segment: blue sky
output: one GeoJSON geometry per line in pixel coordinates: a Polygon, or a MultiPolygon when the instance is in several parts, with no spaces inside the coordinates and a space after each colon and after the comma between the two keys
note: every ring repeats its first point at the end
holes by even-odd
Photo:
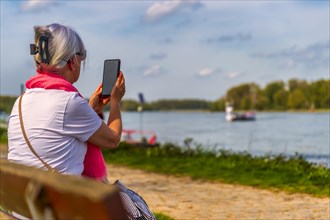
{"type": "Polygon", "coordinates": [[[322,78],[329,79],[329,1],[201,1],[195,0],[173,1],[27,1],[1,1],[1,87],[0,91],[2,95],[19,95],[20,85],[35,73],[32,56],[29,55],[29,44],[33,42],[33,26],[59,23],[71,26],[80,34],[86,46],[88,53],[85,70],[81,72],[81,77],[75,85],[85,97],[89,97],[101,81],[104,59],[120,58],[122,62],[122,70],[126,78],[126,98],[137,99],[138,92],[143,92],[147,101],[169,98],[181,99],[192,98],[215,100],[221,97],[230,87],[246,82],[254,82],[262,86],[274,80],[286,80],[296,78],[314,81],[322,78]]]}

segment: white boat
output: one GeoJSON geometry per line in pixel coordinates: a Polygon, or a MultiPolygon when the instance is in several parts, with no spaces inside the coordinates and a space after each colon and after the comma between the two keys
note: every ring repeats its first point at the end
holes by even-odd
{"type": "Polygon", "coordinates": [[[231,104],[227,103],[226,106],[226,115],[225,117],[227,121],[252,121],[256,119],[256,115],[254,111],[249,111],[241,113],[235,112],[234,111],[233,106],[231,104]]]}

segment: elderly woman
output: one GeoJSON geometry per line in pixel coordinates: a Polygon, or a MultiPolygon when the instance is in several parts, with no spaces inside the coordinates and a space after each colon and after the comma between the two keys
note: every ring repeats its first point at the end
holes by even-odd
{"type": "Polygon", "coordinates": [[[105,99],[101,97],[102,85],[97,88],[88,102],[82,97],[73,85],[79,78],[82,63],[86,58],[86,52],[83,42],[80,37],[72,28],[57,24],[52,24],[45,26],[35,26],[35,44],[31,45],[31,54],[33,54],[37,73],[26,82],[26,92],[21,97],[21,101],[17,100],[13,107],[9,120],[8,135],[8,159],[13,162],[35,167],[52,169],[65,174],[81,175],[84,170],[84,161],[87,149],[93,149],[89,162],[96,154],[95,167],[100,166],[102,174],[99,178],[106,175],[103,158],[99,148],[112,148],[117,146],[122,132],[122,122],[119,104],[125,92],[125,84],[124,75],[120,73],[110,97],[105,99]],[[107,125],[97,115],[102,112],[103,107],[110,102],[110,113],[107,125]],[[24,131],[27,137],[23,136],[24,131]]]}

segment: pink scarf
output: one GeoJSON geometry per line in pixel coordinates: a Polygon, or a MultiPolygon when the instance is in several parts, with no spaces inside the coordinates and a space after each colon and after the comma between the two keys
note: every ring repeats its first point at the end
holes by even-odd
{"type": "MultiPolygon", "coordinates": [[[[63,77],[57,74],[50,73],[44,71],[42,72],[38,70],[38,74],[30,78],[26,83],[26,88],[30,89],[33,88],[54,89],[58,90],[62,90],[70,92],[75,92],[79,93],[77,89],[69,82],[63,77]]],[[[91,143],[87,143],[87,150],[84,161],[84,170],[82,175],[102,181],[107,177],[107,173],[106,166],[102,153],[99,147],[91,143]]]]}

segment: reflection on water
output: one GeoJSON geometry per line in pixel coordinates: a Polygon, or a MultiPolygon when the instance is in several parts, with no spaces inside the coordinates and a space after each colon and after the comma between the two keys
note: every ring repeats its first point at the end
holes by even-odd
{"type": "Polygon", "coordinates": [[[329,146],[329,113],[257,113],[257,121],[241,122],[226,122],[224,113],[192,112],[143,112],[142,114],[137,112],[123,112],[122,116],[125,129],[152,130],[157,134],[159,143],[170,142],[177,143],[182,145],[186,138],[193,138],[194,142],[199,143],[208,148],[216,148],[229,149],[235,151],[247,151],[254,155],[277,154],[293,155],[296,153],[302,154],[310,161],[320,163],[324,163],[330,166],[329,157],[330,153],[329,146]]]}

